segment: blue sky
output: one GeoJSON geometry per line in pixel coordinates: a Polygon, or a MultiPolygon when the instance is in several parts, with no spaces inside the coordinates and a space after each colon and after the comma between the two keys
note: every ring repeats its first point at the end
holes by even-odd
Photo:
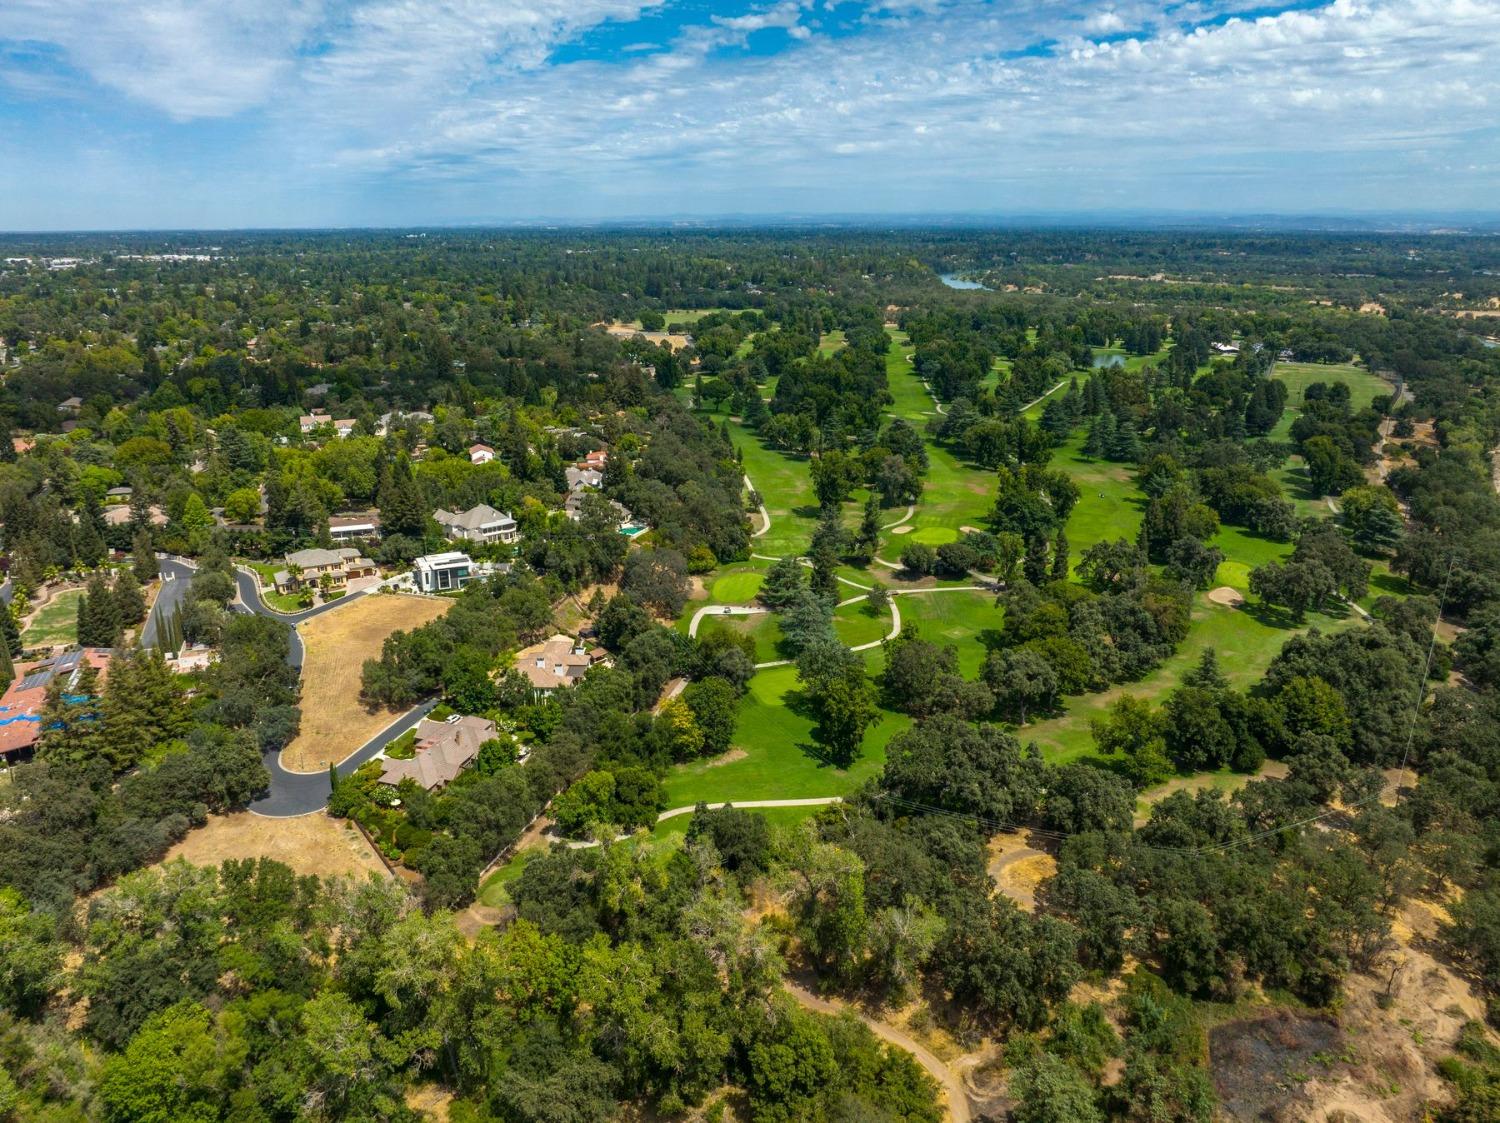
{"type": "Polygon", "coordinates": [[[1151,211],[1319,213],[1500,210],[1500,0],[1338,0],[1273,4],[1222,0],[993,0],[666,0],[5,0],[0,5],[0,229],[385,225],[765,214],[1010,213],[1151,211]]]}

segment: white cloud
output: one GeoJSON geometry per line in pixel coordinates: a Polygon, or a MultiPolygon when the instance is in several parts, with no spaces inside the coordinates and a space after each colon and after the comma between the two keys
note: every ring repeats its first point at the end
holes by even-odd
{"type": "Polygon", "coordinates": [[[1214,181],[1279,199],[1372,198],[1374,189],[1397,191],[1409,206],[1479,192],[1483,180],[1437,169],[1494,166],[1500,139],[1500,0],[1337,0],[1321,8],[1244,19],[1264,0],[1119,0],[1108,8],[1050,0],[871,2],[856,33],[825,34],[828,5],[781,0],[684,28],[664,51],[555,66],[554,49],[607,19],[628,23],[653,5],[641,0],[374,0],[331,10],[315,0],[239,5],[148,0],[81,23],[82,0],[12,0],[0,9],[0,36],[55,44],[96,80],[182,118],[254,110],[281,156],[318,176],[343,177],[533,212],[621,208],[750,210],[778,206],[977,207],[1028,197],[1045,206],[1214,195],[1214,181]],[[771,57],[718,50],[775,26],[799,41],[771,57]]]}
{"type": "Polygon", "coordinates": [[[227,115],[264,102],[295,69],[297,51],[324,13],[321,0],[121,0],[109,4],[81,0],[8,0],[0,6],[0,39],[43,42],[60,48],[68,60],[100,83],[180,119],[227,115]]]}

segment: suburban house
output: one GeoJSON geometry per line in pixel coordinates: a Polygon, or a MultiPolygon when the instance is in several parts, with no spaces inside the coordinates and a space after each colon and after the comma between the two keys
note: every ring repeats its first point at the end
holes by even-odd
{"type": "Polygon", "coordinates": [[[586,648],[581,642],[560,634],[521,650],[516,655],[515,669],[529,680],[535,692],[550,693],[560,687],[571,687],[583,677],[592,666],[607,661],[608,655],[602,647],[586,648]]]}
{"type": "Polygon", "coordinates": [[[469,447],[469,458],[473,464],[484,464],[495,460],[495,452],[493,448],[484,443],[477,443],[469,447]]]}
{"type": "Polygon", "coordinates": [[[85,660],[99,671],[101,684],[106,675],[112,651],[104,648],[86,648],[73,650],[38,662],[17,664],[15,678],[0,697],[0,759],[12,764],[28,760],[33,756],[41,730],[41,716],[48,688],[55,679],[61,679],[64,699],[69,699],[69,687],[77,683],[85,660]]]}
{"type": "Polygon", "coordinates": [[[477,543],[513,543],[519,539],[519,530],[516,522],[509,513],[500,511],[486,504],[480,504],[465,511],[458,512],[441,509],[435,511],[433,516],[447,538],[477,543]]]}
{"type": "Polygon", "coordinates": [[[467,554],[457,551],[446,552],[421,556],[414,560],[413,576],[418,592],[435,593],[462,589],[475,575],[475,566],[467,554]]]}
{"type": "MultiPolygon", "coordinates": [[[[106,526],[111,527],[123,526],[129,524],[132,519],[132,508],[125,504],[112,504],[104,508],[101,513],[102,519],[106,526]]],[[[166,526],[169,520],[160,506],[152,505],[148,508],[149,523],[154,526],[166,526]]]]}
{"type": "Polygon", "coordinates": [[[598,449],[586,454],[579,463],[580,467],[596,470],[602,472],[608,460],[608,452],[602,449],[598,449]]]}
{"type": "Polygon", "coordinates": [[[380,782],[394,786],[409,778],[427,791],[445,786],[476,759],[483,742],[496,738],[497,730],[494,722],[474,716],[456,716],[442,722],[425,719],[416,727],[415,755],[410,759],[383,758],[380,782]]]}
{"type": "Polygon", "coordinates": [[[283,556],[287,568],[274,574],[275,591],[286,593],[295,592],[306,587],[316,587],[325,574],[337,585],[344,585],[351,579],[378,575],[378,568],[373,561],[362,556],[358,550],[351,547],[324,549],[315,547],[291,552],[283,556]]]}
{"type": "Polygon", "coordinates": [[[577,467],[568,467],[564,473],[568,489],[574,491],[581,489],[597,489],[601,487],[603,480],[602,471],[597,469],[577,467]]]}
{"type": "Polygon", "coordinates": [[[346,437],[352,434],[356,424],[355,419],[335,419],[325,411],[316,409],[307,414],[301,416],[299,420],[299,428],[304,435],[312,432],[321,426],[327,425],[332,426],[340,437],[346,437]]]}
{"type": "MultiPolygon", "coordinates": [[[[581,517],[584,500],[593,493],[587,490],[580,489],[571,492],[565,502],[564,509],[565,513],[568,518],[576,521],[581,517]]],[[[616,516],[617,526],[623,526],[630,523],[633,517],[630,511],[622,504],[615,500],[607,500],[609,506],[613,509],[616,516]]]]}
{"type": "Polygon", "coordinates": [[[59,414],[69,415],[78,413],[82,409],[83,402],[81,398],[77,396],[73,396],[64,400],[57,405],[56,409],[59,414]]]}
{"type": "Polygon", "coordinates": [[[380,535],[380,521],[378,512],[365,512],[367,513],[337,515],[330,517],[328,521],[329,537],[336,542],[345,542],[356,539],[378,539],[380,535]]]}
{"type": "Polygon", "coordinates": [[[394,423],[398,425],[405,424],[418,424],[431,423],[434,419],[433,414],[423,411],[391,411],[381,415],[377,422],[376,431],[377,436],[386,436],[394,423]]]}

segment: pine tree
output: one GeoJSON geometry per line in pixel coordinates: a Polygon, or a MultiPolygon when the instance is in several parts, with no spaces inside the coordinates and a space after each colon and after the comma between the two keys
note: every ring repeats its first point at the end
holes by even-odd
{"type": "Polygon", "coordinates": [[[428,515],[420,490],[415,481],[409,457],[403,451],[383,472],[377,498],[384,533],[388,536],[399,534],[419,539],[424,538],[428,515]]]}
{"type": "Polygon", "coordinates": [[[159,573],[159,566],[155,554],[154,544],[149,529],[142,527],[135,533],[132,545],[132,571],[137,581],[143,584],[156,578],[159,573]]]}
{"type": "Polygon", "coordinates": [[[107,578],[103,573],[97,573],[90,578],[86,585],[84,594],[79,603],[77,617],[77,642],[84,647],[110,647],[119,634],[123,624],[119,615],[118,606],[107,578]]]}
{"type": "Polygon", "coordinates": [[[99,511],[99,504],[90,495],[78,512],[78,524],[74,529],[74,562],[87,570],[104,565],[104,560],[111,552],[104,540],[104,518],[99,511]]]}
{"type": "Polygon", "coordinates": [[[8,656],[14,657],[20,655],[23,650],[20,631],[15,614],[16,605],[0,606],[0,646],[3,646],[8,656]]]}
{"type": "Polygon", "coordinates": [[[135,647],[114,657],[99,708],[100,728],[97,740],[97,751],[117,773],[135,767],[155,748],[180,736],[184,728],[182,693],[159,650],[135,647]]]}
{"type": "Polygon", "coordinates": [[[140,623],[145,615],[146,607],[140,584],[131,569],[124,569],[117,573],[112,590],[116,615],[122,626],[127,627],[140,623]]]}
{"type": "Polygon", "coordinates": [[[1083,447],[1084,454],[1094,458],[1105,458],[1114,442],[1116,434],[1116,422],[1113,414],[1107,411],[1099,414],[1091,425],[1083,447]]]}
{"type": "Polygon", "coordinates": [[[82,763],[91,757],[93,738],[100,729],[98,699],[98,671],[86,658],[81,664],[76,680],[68,681],[71,676],[55,676],[47,687],[40,717],[38,751],[44,759],[68,763],[82,763]]]}
{"type": "Polygon", "coordinates": [[[810,584],[813,592],[824,599],[836,600],[838,591],[836,573],[840,552],[844,543],[844,531],[839,519],[838,508],[827,508],[821,518],[813,536],[809,554],[813,567],[810,584]]]}
{"type": "Polygon", "coordinates": [[[1058,529],[1055,535],[1053,545],[1053,554],[1050,577],[1054,581],[1066,581],[1069,576],[1069,544],[1064,530],[1058,529]]]}
{"type": "Polygon", "coordinates": [[[1127,418],[1119,422],[1107,452],[1109,459],[1122,462],[1133,462],[1141,457],[1141,445],[1137,429],[1133,421],[1127,418]]]}
{"type": "Polygon", "coordinates": [[[1026,578],[1031,584],[1039,586],[1045,582],[1048,574],[1048,559],[1047,540],[1044,534],[1037,533],[1027,540],[1026,552],[1023,564],[1023,571],[1026,578]]]}
{"type": "Polygon", "coordinates": [[[1221,690],[1227,688],[1229,684],[1227,678],[1220,669],[1215,648],[1209,647],[1204,649],[1196,666],[1184,676],[1183,681],[1185,685],[1211,690],[1221,690]]]}
{"type": "Polygon", "coordinates": [[[865,504],[860,528],[855,543],[855,556],[866,559],[873,557],[878,546],[879,524],[879,500],[875,494],[870,494],[865,504]]]}
{"type": "Polygon", "coordinates": [[[192,492],[188,497],[179,520],[180,527],[187,541],[189,551],[195,555],[207,548],[214,525],[213,519],[203,499],[197,492],[192,492]]]}
{"type": "Polygon", "coordinates": [[[1068,388],[1065,392],[1062,399],[1071,422],[1076,425],[1085,415],[1085,408],[1077,377],[1075,375],[1070,381],[1068,388]]]}

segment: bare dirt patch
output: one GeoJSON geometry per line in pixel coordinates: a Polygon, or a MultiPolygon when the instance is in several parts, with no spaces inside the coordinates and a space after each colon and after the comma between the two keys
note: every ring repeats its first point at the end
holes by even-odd
{"type": "Polygon", "coordinates": [[[244,811],[210,817],[206,825],[194,830],[169,850],[165,860],[182,858],[196,865],[219,866],[224,860],[266,857],[286,864],[299,874],[327,876],[350,875],[362,878],[372,873],[384,878],[388,871],[363,835],[351,824],[320,813],[294,818],[268,818],[244,811]]]}
{"type": "Polygon", "coordinates": [[[1468,1020],[1483,1020],[1484,1004],[1465,979],[1435,956],[1437,925],[1448,917],[1442,904],[1414,899],[1393,920],[1390,948],[1370,973],[1352,973],[1346,978],[1338,1019],[1342,1043],[1332,1057],[1322,1053],[1294,1074],[1302,1079],[1295,1101],[1284,1106],[1280,1115],[1255,1117],[1307,1120],[1311,1123],[1346,1123],[1351,1120],[1392,1123],[1430,1117],[1429,1108],[1449,1100],[1449,1086],[1436,1070],[1437,1063],[1451,1052],[1458,1034],[1468,1020]]]}
{"type": "Polygon", "coordinates": [[[1224,1114],[1230,1119],[1246,1121],[1308,1119],[1309,1093],[1307,1086],[1312,1071],[1336,1060],[1343,1048],[1342,1033],[1333,1019],[1303,1016],[1282,1009],[1265,1017],[1228,1022],[1213,1029],[1210,1034],[1210,1059],[1212,1074],[1224,1114]]]}
{"type": "Polygon", "coordinates": [[[291,771],[317,771],[345,758],[398,717],[400,711],[368,708],[360,697],[362,667],[365,660],[379,657],[384,639],[397,630],[412,630],[446,613],[451,601],[415,596],[379,594],[364,597],[308,621],[299,627],[305,648],[301,682],[301,733],[282,751],[281,764],[291,771]]]}
{"type": "Polygon", "coordinates": [[[730,749],[721,755],[705,763],[704,767],[712,768],[731,764],[746,758],[749,754],[745,749],[736,747],[730,749]]]}
{"type": "Polygon", "coordinates": [[[639,335],[643,336],[649,341],[656,344],[667,343],[674,351],[683,349],[691,345],[691,340],[687,335],[658,331],[645,331],[637,327],[617,321],[606,326],[606,331],[613,336],[627,339],[639,335]]]}
{"type": "Polygon", "coordinates": [[[1245,603],[1245,598],[1241,592],[1229,586],[1220,586],[1208,592],[1207,597],[1210,602],[1227,607],[1235,607],[1245,603]]]}

